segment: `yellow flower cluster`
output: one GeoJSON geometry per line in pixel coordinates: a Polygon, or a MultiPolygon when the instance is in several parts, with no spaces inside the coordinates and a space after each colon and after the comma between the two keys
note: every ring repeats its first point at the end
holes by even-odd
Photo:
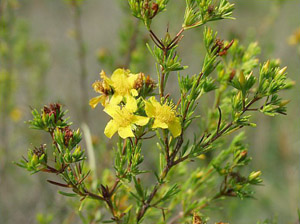
{"type": "Polygon", "coordinates": [[[144,100],[145,105],[144,109],[147,117],[134,114],[138,111],[137,99],[136,98],[139,94],[136,88],[140,86],[141,73],[139,74],[131,74],[129,70],[121,69],[116,69],[110,78],[107,77],[104,71],[100,72],[101,81],[94,82],[92,86],[97,93],[100,93],[100,96],[95,97],[90,100],[90,105],[93,109],[100,103],[105,107],[104,111],[112,118],[106,126],[104,132],[107,137],[110,138],[118,131],[119,136],[124,139],[130,137],[134,137],[134,131],[137,126],[144,126],[148,124],[150,119],[153,118],[154,122],[151,128],[156,129],[156,128],[169,129],[174,137],[178,137],[181,133],[181,126],[180,119],[176,116],[176,112],[173,107],[166,103],[163,104],[159,103],[153,96],[148,100],[144,100]]]}

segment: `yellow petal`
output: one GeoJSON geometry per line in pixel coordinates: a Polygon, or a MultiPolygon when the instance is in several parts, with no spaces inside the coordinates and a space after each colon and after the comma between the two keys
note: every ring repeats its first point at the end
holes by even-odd
{"type": "Polygon", "coordinates": [[[153,124],[152,128],[155,128],[153,129],[158,128],[167,129],[168,127],[168,125],[167,124],[163,122],[158,119],[155,119],[153,124]]]}
{"type": "Polygon", "coordinates": [[[105,135],[109,138],[111,138],[115,133],[118,129],[118,125],[113,121],[115,120],[110,120],[106,126],[104,132],[105,135]]]}
{"type": "Polygon", "coordinates": [[[134,121],[133,123],[137,125],[142,126],[146,125],[149,121],[150,118],[136,115],[135,114],[134,121]]]}
{"type": "Polygon", "coordinates": [[[126,110],[132,113],[134,113],[137,109],[137,103],[135,98],[129,95],[126,97],[126,102],[127,100],[125,107],[126,110]]]}
{"type": "Polygon", "coordinates": [[[101,70],[101,72],[99,74],[101,79],[103,79],[107,78],[107,76],[105,72],[103,71],[105,70],[101,70]]]}
{"type": "Polygon", "coordinates": [[[126,71],[123,69],[120,68],[116,69],[113,73],[111,77],[111,81],[113,82],[117,82],[121,79],[123,79],[126,74],[126,71]]]}
{"type": "Polygon", "coordinates": [[[101,94],[101,90],[100,89],[102,85],[102,82],[97,80],[98,81],[95,81],[92,85],[92,89],[93,87],[94,91],[101,94]]]}
{"type": "Polygon", "coordinates": [[[110,101],[111,104],[116,105],[118,104],[122,101],[123,97],[122,96],[115,93],[112,97],[110,101]]]}
{"type": "Polygon", "coordinates": [[[133,87],[136,80],[137,80],[138,76],[138,74],[133,75],[135,74],[131,74],[127,79],[131,86],[133,87]]]}
{"type": "Polygon", "coordinates": [[[134,135],[131,129],[131,126],[130,125],[126,127],[122,127],[118,128],[118,133],[120,137],[124,139],[130,137],[134,137],[134,135]]]}
{"type": "Polygon", "coordinates": [[[155,97],[153,96],[154,97],[150,97],[150,99],[149,99],[152,104],[155,108],[160,108],[161,106],[161,104],[157,101],[155,97]]]}
{"type": "Polygon", "coordinates": [[[104,112],[105,112],[110,116],[113,118],[115,118],[117,114],[121,112],[120,107],[116,105],[107,104],[104,110],[104,112]]]}
{"type": "Polygon", "coordinates": [[[102,70],[100,73],[100,78],[105,82],[110,85],[112,85],[112,81],[107,77],[105,72],[102,70]]]}
{"type": "Polygon", "coordinates": [[[152,103],[148,102],[149,101],[144,101],[145,103],[145,110],[148,117],[155,117],[155,113],[156,115],[155,110],[156,112],[155,108],[152,103]]]}
{"type": "Polygon", "coordinates": [[[135,89],[131,89],[130,92],[132,96],[138,96],[138,91],[135,89]]]}
{"type": "Polygon", "coordinates": [[[182,129],[181,126],[180,119],[176,117],[176,119],[172,122],[168,124],[168,127],[174,138],[178,137],[181,133],[182,129]]]}
{"type": "Polygon", "coordinates": [[[102,95],[100,96],[98,96],[93,98],[89,101],[89,105],[94,109],[99,103],[99,102],[103,102],[103,97],[105,96],[102,95]]]}
{"type": "Polygon", "coordinates": [[[103,94],[101,101],[100,102],[102,105],[103,106],[105,107],[107,105],[109,97],[108,99],[108,96],[104,96],[103,94]]]}

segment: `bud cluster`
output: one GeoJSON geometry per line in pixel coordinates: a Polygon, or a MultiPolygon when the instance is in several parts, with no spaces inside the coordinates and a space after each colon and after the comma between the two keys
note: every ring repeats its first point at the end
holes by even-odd
{"type": "Polygon", "coordinates": [[[183,26],[184,29],[188,29],[197,27],[202,25],[210,21],[221,20],[221,19],[232,18],[231,15],[234,8],[234,5],[229,3],[227,0],[222,0],[218,1],[218,5],[213,5],[213,1],[211,0],[205,0],[201,1],[195,0],[187,0],[186,3],[186,7],[183,26]]]}
{"type": "Polygon", "coordinates": [[[32,128],[45,131],[49,133],[51,137],[53,144],[52,150],[46,150],[46,145],[44,144],[39,147],[34,147],[34,149],[29,149],[28,154],[28,159],[24,158],[18,165],[34,173],[41,171],[47,172],[60,173],[64,171],[70,164],[74,163],[79,162],[85,159],[84,152],[78,144],[80,143],[82,137],[79,129],[75,131],[70,128],[70,123],[67,123],[67,119],[64,118],[66,111],[63,111],[61,105],[56,103],[57,104],[51,104],[48,106],[44,106],[40,114],[35,108],[32,112],[33,116],[33,120],[28,121],[32,128]],[[48,158],[54,155],[54,163],[51,163],[48,158]]]}
{"type": "Polygon", "coordinates": [[[68,119],[63,119],[63,117],[66,113],[68,111],[62,111],[61,109],[61,105],[56,103],[57,104],[51,104],[48,106],[43,106],[45,107],[41,110],[41,114],[35,109],[32,110],[33,119],[28,122],[29,123],[31,128],[41,130],[49,131],[53,132],[53,131],[56,127],[63,128],[69,126],[68,119]]]}
{"type": "Polygon", "coordinates": [[[221,189],[220,193],[223,195],[233,196],[237,196],[241,198],[245,198],[250,197],[254,193],[250,189],[250,185],[258,185],[263,181],[259,178],[261,171],[253,172],[247,177],[243,176],[240,172],[240,168],[247,166],[251,159],[252,158],[248,158],[248,154],[246,146],[243,142],[245,140],[245,136],[243,132],[234,138],[229,148],[225,150],[217,157],[212,161],[212,165],[216,170],[224,179],[221,185],[221,189]]]}
{"type": "Polygon", "coordinates": [[[134,16],[142,20],[147,28],[150,29],[150,26],[153,18],[160,12],[164,10],[165,10],[167,4],[169,0],[128,0],[132,13],[134,16]]]}

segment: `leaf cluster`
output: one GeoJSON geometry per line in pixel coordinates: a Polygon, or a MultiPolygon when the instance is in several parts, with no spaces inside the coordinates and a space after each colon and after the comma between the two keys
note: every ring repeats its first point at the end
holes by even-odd
{"type": "Polygon", "coordinates": [[[234,4],[229,3],[227,0],[221,0],[215,5],[212,0],[186,0],[186,6],[184,18],[183,28],[185,29],[189,29],[197,27],[206,24],[207,22],[219,20],[229,18],[227,19],[232,19],[231,15],[234,9],[234,4]]]}

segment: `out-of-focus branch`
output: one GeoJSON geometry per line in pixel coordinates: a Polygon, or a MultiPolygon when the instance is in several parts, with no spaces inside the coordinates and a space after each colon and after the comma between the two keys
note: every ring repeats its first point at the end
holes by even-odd
{"type": "Polygon", "coordinates": [[[81,111],[81,120],[87,122],[88,120],[88,114],[87,105],[86,107],[88,100],[87,77],[87,73],[86,56],[85,46],[83,38],[82,23],[81,25],[82,16],[81,11],[80,4],[77,0],[72,0],[71,5],[72,5],[73,13],[73,18],[75,33],[75,38],[77,46],[78,56],[78,61],[80,69],[80,73],[79,75],[80,79],[81,99],[81,105],[80,103],[81,111]]]}
{"type": "MultiPolygon", "coordinates": [[[[11,107],[12,95],[12,79],[14,72],[14,65],[15,67],[14,58],[14,51],[10,50],[5,59],[4,57],[2,62],[5,61],[6,67],[5,65],[6,74],[7,74],[5,79],[2,91],[2,102],[0,102],[1,107],[0,108],[1,115],[0,128],[0,140],[1,144],[0,147],[3,148],[5,156],[10,151],[8,150],[9,144],[9,115],[11,107]]],[[[13,31],[15,20],[15,15],[13,7],[8,1],[0,1],[0,20],[7,20],[7,24],[6,27],[3,27],[4,31],[7,34],[5,39],[0,40],[6,42],[8,49],[13,49],[13,31]],[[4,11],[6,11],[6,15],[2,15],[4,11]]],[[[1,167],[5,167],[5,160],[1,163],[1,167]]]]}
{"type": "Polygon", "coordinates": [[[132,56],[133,51],[136,49],[137,42],[137,38],[139,33],[139,20],[136,19],[133,24],[134,28],[132,35],[127,53],[125,57],[125,62],[124,66],[125,68],[129,68],[131,62],[132,56]]]}

